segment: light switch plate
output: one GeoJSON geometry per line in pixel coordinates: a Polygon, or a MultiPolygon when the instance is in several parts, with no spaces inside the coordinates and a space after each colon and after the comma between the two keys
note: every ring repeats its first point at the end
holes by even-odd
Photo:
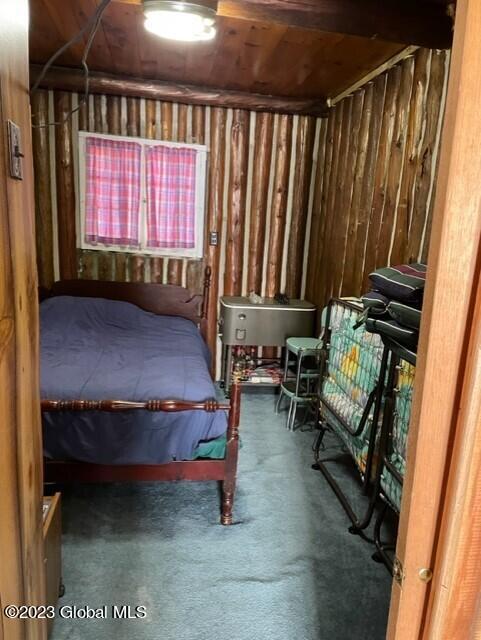
{"type": "Polygon", "coordinates": [[[22,149],[21,142],[21,134],[19,126],[10,120],[8,120],[7,123],[10,167],[10,174],[13,179],[23,180],[22,162],[23,154],[21,150],[22,149]]]}
{"type": "Polygon", "coordinates": [[[216,231],[210,231],[209,236],[209,242],[210,246],[217,246],[218,244],[218,232],[216,231]]]}

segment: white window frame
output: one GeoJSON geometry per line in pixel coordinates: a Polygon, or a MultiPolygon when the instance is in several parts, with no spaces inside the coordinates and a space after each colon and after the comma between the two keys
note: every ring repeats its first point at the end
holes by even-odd
{"type": "Polygon", "coordinates": [[[191,258],[203,258],[205,205],[207,188],[206,182],[208,146],[193,144],[149,139],[138,137],[103,134],[78,131],[78,162],[79,205],[77,209],[77,248],[98,251],[124,252],[137,255],[191,258]],[[139,234],[140,248],[119,245],[98,243],[89,243],[85,238],[86,190],[86,141],[87,137],[130,142],[135,142],[141,145],[141,192],[139,214],[139,234]],[[151,248],[147,246],[147,185],[145,153],[146,147],[162,146],[193,149],[197,151],[196,160],[195,211],[195,248],[151,248]]]}

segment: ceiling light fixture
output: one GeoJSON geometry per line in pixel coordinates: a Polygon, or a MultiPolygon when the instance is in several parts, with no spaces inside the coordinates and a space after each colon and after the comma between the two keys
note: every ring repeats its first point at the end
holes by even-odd
{"type": "Polygon", "coordinates": [[[150,32],[160,37],[173,40],[189,42],[205,41],[213,39],[216,35],[215,22],[217,2],[191,2],[180,0],[143,0],[143,9],[145,17],[145,28],[150,32]]]}

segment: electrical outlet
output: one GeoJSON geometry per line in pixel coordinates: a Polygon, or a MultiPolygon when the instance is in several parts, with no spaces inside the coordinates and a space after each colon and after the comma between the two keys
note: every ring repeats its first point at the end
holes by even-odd
{"type": "Polygon", "coordinates": [[[216,231],[211,231],[209,235],[209,242],[210,246],[217,246],[218,244],[218,232],[216,231]]]}
{"type": "Polygon", "coordinates": [[[10,174],[13,179],[23,180],[22,163],[22,159],[24,156],[21,150],[21,134],[19,126],[8,119],[7,124],[9,152],[10,166],[10,174]]]}

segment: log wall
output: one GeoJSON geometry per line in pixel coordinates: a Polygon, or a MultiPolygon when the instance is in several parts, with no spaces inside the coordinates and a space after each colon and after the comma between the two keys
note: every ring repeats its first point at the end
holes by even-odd
{"type": "Polygon", "coordinates": [[[34,154],[37,182],[36,199],[39,278],[42,285],[50,286],[53,279],[79,277],[88,279],[156,282],[181,284],[196,292],[201,292],[204,266],[210,265],[213,271],[209,310],[208,342],[212,352],[218,352],[217,313],[219,296],[248,294],[251,290],[269,296],[281,289],[293,296],[301,296],[308,222],[312,205],[313,171],[316,165],[321,119],[312,117],[174,103],[142,98],[95,95],[70,119],[65,120],[65,112],[78,105],[79,96],[75,93],[42,90],[35,94],[32,106],[34,121],[41,123],[54,120],[64,123],[59,126],[35,129],[34,154]],[[76,212],[78,201],[78,130],[205,144],[209,147],[206,203],[204,260],[185,260],[76,249],[76,212]],[[209,231],[218,231],[218,246],[209,246],[209,231]],[[288,260],[295,266],[292,270],[287,268],[288,260]]]}
{"type": "Polygon", "coordinates": [[[40,284],[48,286],[59,277],[182,284],[200,293],[204,266],[211,266],[213,273],[209,307],[208,343],[216,358],[219,373],[217,328],[218,298],[223,295],[245,295],[252,290],[271,297],[280,289],[292,297],[305,297],[321,307],[334,295],[358,295],[368,286],[367,275],[377,266],[404,261],[426,260],[449,59],[445,51],[421,49],[333,106],[324,118],[165,102],[129,96],[92,95],[73,117],[65,121],[65,113],[78,104],[79,94],[62,91],[38,91],[31,106],[36,122],[57,119],[62,125],[34,130],[34,162],[36,171],[37,241],[40,284]],[[209,153],[206,199],[204,260],[186,260],[76,249],[78,130],[207,144],[209,153]],[[218,246],[209,246],[210,231],[218,232],[218,246]]]}
{"type": "Polygon", "coordinates": [[[439,144],[449,64],[449,54],[445,51],[419,49],[415,53],[342,100],[330,110],[328,118],[322,121],[319,140],[306,279],[306,297],[321,307],[333,296],[360,295],[368,286],[368,274],[376,267],[408,261],[426,260],[430,233],[439,144]]]}

